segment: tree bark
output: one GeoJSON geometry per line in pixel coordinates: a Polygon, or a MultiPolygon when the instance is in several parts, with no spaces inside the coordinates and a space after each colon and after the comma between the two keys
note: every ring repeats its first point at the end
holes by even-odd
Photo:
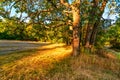
{"type": "MultiPolygon", "coordinates": [[[[75,7],[77,6],[73,7],[75,6],[72,7],[73,19],[73,45],[72,43],[73,51],[73,56],[76,56],[80,54],[80,35],[79,37],[80,32],[79,27],[80,29],[80,11],[79,7],[75,7]]],[[[78,5],[79,5],[79,4],[78,3],[78,5]]]]}
{"type": "Polygon", "coordinates": [[[85,41],[85,46],[86,48],[90,48],[91,47],[90,42],[90,38],[92,33],[93,27],[92,23],[90,22],[89,21],[87,28],[85,41]]]}
{"type": "Polygon", "coordinates": [[[100,8],[98,4],[100,2],[98,0],[93,0],[93,6],[92,6],[92,9],[90,13],[90,15],[89,15],[91,18],[89,19],[89,23],[88,23],[87,32],[86,31],[85,46],[86,48],[91,48],[94,45],[95,42],[96,36],[97,35],[97,29],[99,25],[100,19],[102,15],[107,2],[107,0],[105,0],[102,2],[102,6],[100,8]],[[97,12],[99,12],[98,14],[97,12]],[[100,10],[98,11],[98,10],[100,10]],[[93,16],[93,15],[95,15],[93,16]],[[96,20],[96,21],[95,20],[96,20]]]}
{"type": "Polygon", "coordinates": [[[98,14],[98,18],[96,22],[94,24],[93,29],[90,40],[90,45],[94,45],[96,38],[96,37],[98,30],[97,30],[99,26],[99,24],[101,20],[100,20],[102,15],[104,11],[104,9],[107,3],[107,0],[105,0],[102,2],[102,6],[98,9],[100,9],[100,13],[98,14]]]}
{"type": "Polygon", "coordinates": [[[90,39],[90,45],[93,46],[95,42],[97,33],[98,29],[97,31],[99,24],[100,23],[96,22],[95,23],[93,27],[93,29],[90,39]]]}
{"type": "Polygon", "coordinates": [[[89,14],[90,17],[89,20],[88,20],[89,22],[88,22],[87,31],[86,31],[86,37],[85,37],[85,48],[91,48],[91,45],[90,45],[90,37],[91,37],[92,31],[93,30],[93,25],[95,21],[94,20],[96,16],[95,16],[96,15],[95,12],[97,12],[95,11],[97,7],[97,4],[95,0],[93,0],[93,6],[92,6],[92,9],[89,14]],[[94,15],[94,16],[93,16],[94,15]]]}

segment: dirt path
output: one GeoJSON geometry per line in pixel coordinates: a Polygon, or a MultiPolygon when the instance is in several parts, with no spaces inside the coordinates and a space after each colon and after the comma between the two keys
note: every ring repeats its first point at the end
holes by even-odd
{"type": "Polygon", "coordinates": [[[31,49],[36,49],[43,46],[50,44],[48,43],[42,42],[28,41],[23,41],[9,40],[0,40],[0,54],[4,54],[13,52],[17,51],[21,51],[31,49]]]}

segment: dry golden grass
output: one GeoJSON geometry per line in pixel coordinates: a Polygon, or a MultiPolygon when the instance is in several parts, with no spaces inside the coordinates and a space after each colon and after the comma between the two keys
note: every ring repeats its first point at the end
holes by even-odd
{"type": "MultiPolygon", "coordinates": [[[[46,46],[43,48],[38,49],[38,51],[33,51],[32,53],[28,51],[28,53],[21,52],[21,53],[16,53],[14,54],[13,52],[13,55],[17,54],[24,54],[22,53],[27,54],[29,53],[32,55],[28,55],[25,57],[20,58],[22,59],[18,59],[12,60],[10,59],[11,61],[10,63],[7,63],[4,61],[4,63],[1,63],[0,67],[0,80],[6,80],[10,79],[15,80],[28,80],[32,79],[30,80],[39,79],[45,79],[45,77],[46,73],[50,70],[49,69],[53,68],[53,64],[60,61],[62,59],[69,55],[70,55],[71,51],[72,50],[65,47],[59,47],[64,45],[52,45],[50,46],[46,46]],[[49,48],[51,49],[49,51],[48,47],[49,48]],[[48,50],[44,50],[44,49],[48,49],[48,50]]],[[[5,56],[3,54],[0,59],[1,60],[0,62],[2,62],[3,59],[4,60],[8,61],[9,62],[9,59],[8,59],[4,59],[8,57],[6,56],[8,56],[10,55],[5,56]]],[[[12,58],[11,56],[9,57],[8,58],[12,58]]],[[[15,55],[17,56],[19,55],[15,55]]]]}
{"type": "Polygon", "coordinates": [[[52,72],[50,73],[54,73],[51,75],[53,75],[51,79],[50,77],[50,80],[119,80],[120,78],[120,60],[111,59],[98,56],[99,55],[87,54],[82,54],[78,57],[74,57],[76,58],[72,57],[67,59],[68,60],[64,60],[60,63],[62,64],[58,63],[60,64],[56,67],[50,71],[52,72]],[[60,65],[62,65],[63,69],[61,71],[61,66],[59,66],[60,65]]]}
{"type": "Polygon", "coordinates": [[[5,55],[1,55],[0,58],[0,80],[119,80],[120,78],[120,60],[102,56],[95,54],[93,54],[81,53],[81,55],[77,57],[71,57],[71,52],[72,50],[70,46],[64,46],[64,44],[58,44],[60,45],[55,44],[51,44],[53,45],[45,46],[37,50],[30,50],[16,53],[5,55]],[[4,62],[1,61],[4,60],[4,62]],[[15,58],[12,58],[13,57],[15,58]]]}

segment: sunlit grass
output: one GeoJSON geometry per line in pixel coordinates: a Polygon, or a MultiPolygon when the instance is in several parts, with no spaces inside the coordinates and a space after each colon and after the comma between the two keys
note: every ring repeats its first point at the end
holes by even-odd
{"type": "Polygon", "coordinates": [[[120,60],[111,58],[103,57],[99,55],[95,54],[89,54],[81,53],[81,55],[77,57],[71,57],[71,50],[72,52],[71,46],[66,46],[63,44],[52,44],[40,48],[38,49],[24,51],[18,52],[13,53],[4,55],[0,55],[0,80],[119,80],[120,76],[120,60]]]}
{"type": "Polygon", "coordinates": [[[59,63],[57,64],[56,64],[55,68],[52,69],[50,73],[53,73],[49,75],[52,75],[50,79],[53,80],[60,80],[58,79],[63,80],[119,80],[120,76],[120,60],[110,59],[101,57],[97,55],[89,54],[90,55],[86,54],[81,54],[80,56],[76,57],[70,57],[66,59],[65,59],[59,63]]]}
{"type": "Polygon", "coordinates": [[[59,46],[59,49],[58,47],[57,49],[58,45],[50,45],[52,46],[47,47],[47,50],[41,50],[46,48],[46,47],[40,49],[39,51],[39,48],[36,52],[36,50],[32,50],[28,51],[30,50],[23,52],[25,51],[21,52],[13,53],[5,55],[1,55],[0,58],[0,79],[5,80],[11,79],[14,80],[27,80],[34,79],[32,80],[38,79],[42,79],[42,80],[44,79],[46,74],[48,73],[49,69],[53,68],[53,64],[60,61],[60,60],[65,58],[66,56],[70,55],[71,51],[71,47],[65,48],[67,47],[60,47],[61,46],[63,45],[59,45],[59,46]],[[57,47],[55,48],[54,48],[55,46],[57,47]],[[49,50],[48,48],[49,48],[51,49],[49,50]]]}

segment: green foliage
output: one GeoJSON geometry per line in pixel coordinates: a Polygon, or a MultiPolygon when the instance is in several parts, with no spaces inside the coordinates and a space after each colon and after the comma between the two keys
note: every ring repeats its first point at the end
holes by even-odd
{"type": "Polygon", "coordinates": [[[108,31],[110,43],[111,43],[112,47],[120,49],[120,29],[119,25],[115,24],[117,25],[110,27],[109,31],[108,31]]]}
{"type": "Polygon", "coordinates": [[[0,27],[1,32],[0,33],[1,34],[0,39],[22,39],[24,35],[23,31],[24,33],[24,26],[20,24],[18,26],[17,22],[16,22],[13,20],[6,19],[5,21],[1,22],[0,23],[1,24],[0,27]]]}
{"type": "Polygon", "coordinates": [[[117,20],[116,24],[113,25],[105,29],[101,29],[103,28],[99,29],[99,32],[97,38],[96,45],[100,47],[100,46],[103,47],[104,47],[104,45],[113,47],[114,48],[120,49],[120,27],[118,22],[117,20]]]}
{"type": "MultiPolygon", "coordinates": [[[[71,39],[70,39],[72,35],[71,36],[71,31],[70,31],[68,26],[64,27],[66,26],[56,27],[57,28],[52,27],[48,27],[37,24],[22,23],[16,22],[13,20],[6,19],[5,21],[0,22],[1,26],[0,24],[0,39],[8,39],[23,40],[32,40],[36,41],[40,40],[39,41],[56,43],[57,42],[64,42],[68,44],[70,44],[71,39]]],[[[47,25],[50,26],[51,26],[51,24],[47,25]]],[[[55,23],[54,25],[56,25],[55,23]]]]}
{"type": "Polygon", "coordinates": [[[8,12],[7,16],[5,15],[0,15],[5,19],[4,23],[3,21],[1,22],[0,20],[0,24],[3,24],[1,25],[0,26],[1,31],[0,34],[1,34],[0,39],[9,39],[26,40],[31,40],[42,41],[46,42],[46,41],[55,43],[58,42],[67,42],[65,43],[69,44],[71,43],[69,38],[71,37],[71,32],[70,32],[68,27],[69,25],[65,25],[66,21],[67,23],[68,18],[68,16],[70,20],[72,16],[67,14],[67,18],[65,13],[62,11],[66,9],[65,6],[60,5],[58,0],[51,0],[53,1],[45,0],[40,0],[42,1],[36,0],[32,0],[28,1],[24,0],[20,1],[16,0],[11,0],[9,1],[3,1],[0,9],[5,13],[8,12]],[[10,15],[13,8],[15,9],[16,15],[13,17],[10,15]],[[30,20],[27,24],[25,21],[28,17],[30,20]],[[23,13],[27,14],[27,18],[26,17],[22,17],[24,16],[23,13]],[[19,18],[18,16],[17,18],[17,14],[20,14],[19,18]],[[6,6],[6,8],[3,7],[6,6]],[[65,27],[67,26],[67,28],[65,27]]]}
{"type": "Polygon", "coordinates": [[[99,28],[98,34],[96,40],[95,46],[98,48],[103,48],[105,44],[108,40],[108,35],[106,35],[106,31],[101,28],[99,28]]]}

